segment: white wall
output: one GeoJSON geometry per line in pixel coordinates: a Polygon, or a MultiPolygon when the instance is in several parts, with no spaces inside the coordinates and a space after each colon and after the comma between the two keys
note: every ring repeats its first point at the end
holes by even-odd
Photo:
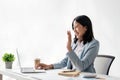
{"type": "MultiPolygon", "coordinates": [[[[8,52],[16,53],[15,49],[18,48],[21,56],[20,56],[22,60],[24,66],[29,65],[33,65],[33,59],[37,57],[39,57],[43,60],[41,61],[47,63],[52,63],[61,60],[65,55],[67,50],[66,49],[66,43],[67,39],[66,30],[67,28],[71,28],[71,23],[74,17],[78,15],[84,14],[88,15],[91,19],[93,23],[93,27],[95,36],[100,42],[100,47],[99,54],[107,54],[114,55],[116,58],[112,66],[110,71],[110,75],[115,76],[120,76],[120,73],[118,73],[118,70],[120,66],[119,64],[120,62],[120,51],[119,46],[120,44],[119,39],[120,41],[119,34],[120,34],[119,30],[120,22],[119,24],[120,19],[120,15],[119,17],[120,11],[120,1],[118,0],[67,0],[0,0],[0,58],[2,57],[3,53],[8,52]]],[[[17,58],[15,62],[14,63],[14,67],[17,63],[17,58]]],[[[0,64],[4,64],[3,63],[0,59],[0,64]]]]}

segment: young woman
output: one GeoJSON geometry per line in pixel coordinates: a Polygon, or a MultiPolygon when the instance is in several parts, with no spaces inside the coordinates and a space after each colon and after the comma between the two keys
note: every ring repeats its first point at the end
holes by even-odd
{"type": "Polygon", "coordinates": [[[86,72],[90,72],[94,73],[95,71],[94,65],[94,61],[98,53],[99,47],[99,43],[94,37],[93,33],[91,20],[85,15],[80,15],[82,16],[78,16],[73,20],[72,24],[72,28],[75,34],[75,37],[73,43],[71,37],[71,32],[69,31],[67,31],[68,38],[67,47],[68,53],[67,51],[66,56],[61,62],[53,64],[48,65],[43,63],[38,64],[36,67],[38,70],[38,68],[45,69],[57,69],[61,68],[66,67],[69,69],[76,69],[80,71],[86,72]]]}

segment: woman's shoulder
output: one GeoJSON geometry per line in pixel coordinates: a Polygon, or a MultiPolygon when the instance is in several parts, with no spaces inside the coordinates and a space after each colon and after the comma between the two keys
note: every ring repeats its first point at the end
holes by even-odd
{"type": "Polygon", "coordinates": [[[94,38],[91,42],[92,43],[99,43],[99,41],[98,40],[94,38]]]}
{"type": "Polygon", "coordinates": [[[86,44],[91,45],[99,45],[99,41],[94,38],[95,39],[91,39],[93,40],[86,44]]]}

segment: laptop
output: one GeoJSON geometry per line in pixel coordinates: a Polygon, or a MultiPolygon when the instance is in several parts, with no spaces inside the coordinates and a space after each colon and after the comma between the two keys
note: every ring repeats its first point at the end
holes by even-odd
{"type": "Polygon", "coordinates": [[[17,56],[18,58],[18,62],[20,69],[21,72],[24,73],[42,73],[47,72],[43,69],[36,70],[35,68],[31,67],[21,67],[21,64],[19,54],[17,48],[16,50],[17,56]]]}

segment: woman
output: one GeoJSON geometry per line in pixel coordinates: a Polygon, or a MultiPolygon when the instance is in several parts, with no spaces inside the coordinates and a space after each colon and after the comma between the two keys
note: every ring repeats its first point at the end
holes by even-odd
{"type": "Polygon", "coordinates": [[[67,51],[66,56],[61,62],[54,64],[46,65],[48,64],[41,63],[36,66],[36,68],[47,69],[57,69],[62,68],[67,66],[68,69],[76,69],[80,71],[86,72],[90,72],[94,73],[95,72],[94,65],[94,61],[98,53],[99,47],[99,43],[94,37],[92,29],[92,25],[91,21],[87,16],[83,15],[79,16],[78,16],[73,20],[72,24],[72,28],[75,34],[75,37],[73,43],[72,42],[71,37],[71,32],[69,31],[67,31],[68,38],[67,47],[68,53],[67,51]],[[71,42],[72,44],[72,45],[71,47],[71,42]]]}

